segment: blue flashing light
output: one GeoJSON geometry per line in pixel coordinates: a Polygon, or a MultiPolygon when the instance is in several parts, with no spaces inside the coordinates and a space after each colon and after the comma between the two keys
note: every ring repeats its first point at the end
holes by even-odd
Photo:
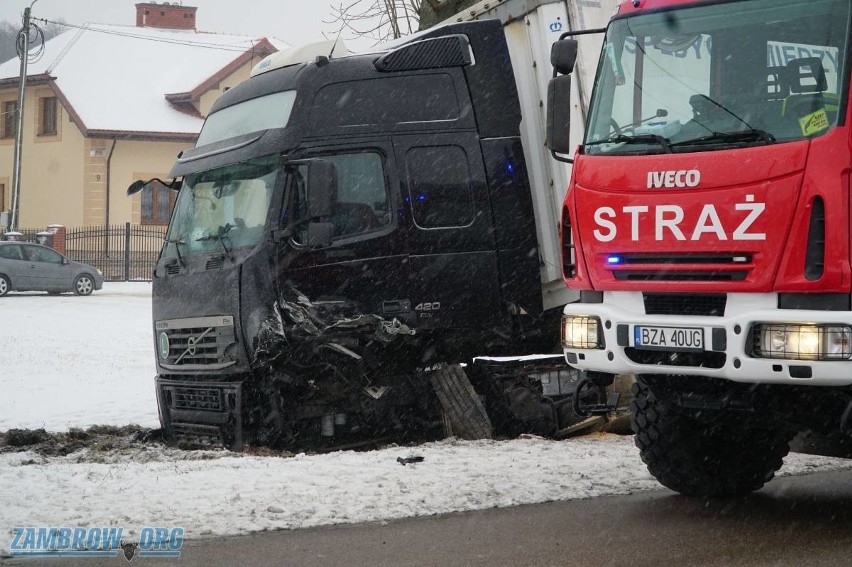
{"type": "Polygon", "coordinates": [[[418,195],[418,200],[421,201],[425,201],[426,199],[426,195],[421,193],[419,194],[418,195]]]}
{"type": "Polygon", "coordinates": [[[616,265],[621,264],[623,260],[621,256],[612,255],[607,257],[607,264],[612,265],[616,265]]]}

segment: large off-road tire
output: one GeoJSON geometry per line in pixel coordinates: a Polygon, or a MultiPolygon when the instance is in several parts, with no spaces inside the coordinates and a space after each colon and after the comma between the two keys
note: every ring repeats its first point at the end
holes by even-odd
{"type": "Polygon", "coordinates": [[[449,428],[445,427],[445,431],[451,431],[453,435],[463,439],[492,439],[492,425],[484,406],[463,369],[458,365],[450,365],[433,372],[429,377],[443,410],[445,420],[449,422],[449,428]]]}
{"type": "Polygon", "coordinates": [[[656,397],[640,376],[633,388],[634,399],[631,405],[636,446],[640,449],[640,456],[651,474],[663,485],[686,496],[703,497],[722,497],[741,496],[759,489],[774,476],[789,450],[790,432],[760,422],[757,416],[740,412],[714,410],[697,413],[656,397]]]}

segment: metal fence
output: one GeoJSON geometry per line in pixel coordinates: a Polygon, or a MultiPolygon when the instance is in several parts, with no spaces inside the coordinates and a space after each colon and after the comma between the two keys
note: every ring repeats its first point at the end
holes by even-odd
{"type": "MultiPolygon", "coordinates": [[[[165,237],[166,227],[126,224],[121,225],[95,226],[68,228],[65,232],[65,255],[73,260],[89,264],[101,270],[106,281],[150,281],[165,237]]],[[[23,235],[22,240],[29,242],[38,242],[37,236],[44,229],[17,229],[23,235]]],[[[0,228],[0,238],[4,231],[0,228]]]]}
{"type": "Polygon", "coordinates": [[[107,281],[150,281],[165,235],[166,227],[133,225],[127,224],[95,227],[69,228],[66,232],[66,255],[75,260],[92,265],[100,269],[107,281]]]}

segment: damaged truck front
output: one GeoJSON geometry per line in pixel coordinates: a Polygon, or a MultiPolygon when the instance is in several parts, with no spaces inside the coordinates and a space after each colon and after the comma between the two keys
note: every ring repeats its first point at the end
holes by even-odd
{"type": "MultiPolygon", "coordinates": [[[[247,443],[279,445],[341,444],[450,427],[467,436],[489,435],[491,426],[482,402],[459,364],[478,355],[520,355],[548,351],[558,344],[559,307],[569,298],[557,277],[544,284],[560,284],[550,299],[544,291],[537,231],[557,239],[556,221],[536,218],[520,128],[521,108],[502,23],[495,19],[447,25],[383,54],[340,57],[283,53],[259,63],[250,79],[223,94],[210,112],[195,148],[182,153],[170,174],[179,193],[153,281],[153,310],[158,373],[155,387],[165,436],[212,436],[233,449],[247,443]]],[[[576,421],[568,408],[571,371],[558,362],[524,363],[484,387],[482,394],[503,400],[509,420],[547,434],[576,421]]]]}

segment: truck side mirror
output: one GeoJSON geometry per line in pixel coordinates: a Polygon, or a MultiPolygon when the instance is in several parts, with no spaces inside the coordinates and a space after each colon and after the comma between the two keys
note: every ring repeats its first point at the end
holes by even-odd
{"type": "Polygon", "coordinates": [[[153,178],[146,181],[138,180],[134,181],[127,189],[127,196],[131,196],[142,191],[147,186],[153,182],[156,181],[174,191],[179,191],[182,185],[182,179],[174,179],[170,182],[166,182],[158,178],[153,178]]]}
{"type": "Polygon", "coordinates": [[[576,39],[568,38],[553,43],[551,47],[551,65],[558,74],[563,75],[567,75],[573,72],[577,57],[578,49],[578,42],[576,39]]]}
{"type": "Polygon", "coordinates": [[[127,192],[127,196],[131,196],[143,190],[146,184],[143,180],[136,180],[128,187],[127,192]]]}
{"type": "Polygon", "coordinates": [[[325,160],[317,159],[309,162],[307,168],[306,196],[308,215],[311,219],[331,216],[333,212],[333,204],[336,199],[337,191],[337,173],[335,165],[331,162],[325,160]]]}
{"type": "Polygon", "coordinates": [[[569,159],[557,154],[571,154],[570,134],[571,88],[571,75],[559,75],[549,81],[548,89],[546,132],[547,144],[554,158],[558,160],[570,163],[569,159]]]}

